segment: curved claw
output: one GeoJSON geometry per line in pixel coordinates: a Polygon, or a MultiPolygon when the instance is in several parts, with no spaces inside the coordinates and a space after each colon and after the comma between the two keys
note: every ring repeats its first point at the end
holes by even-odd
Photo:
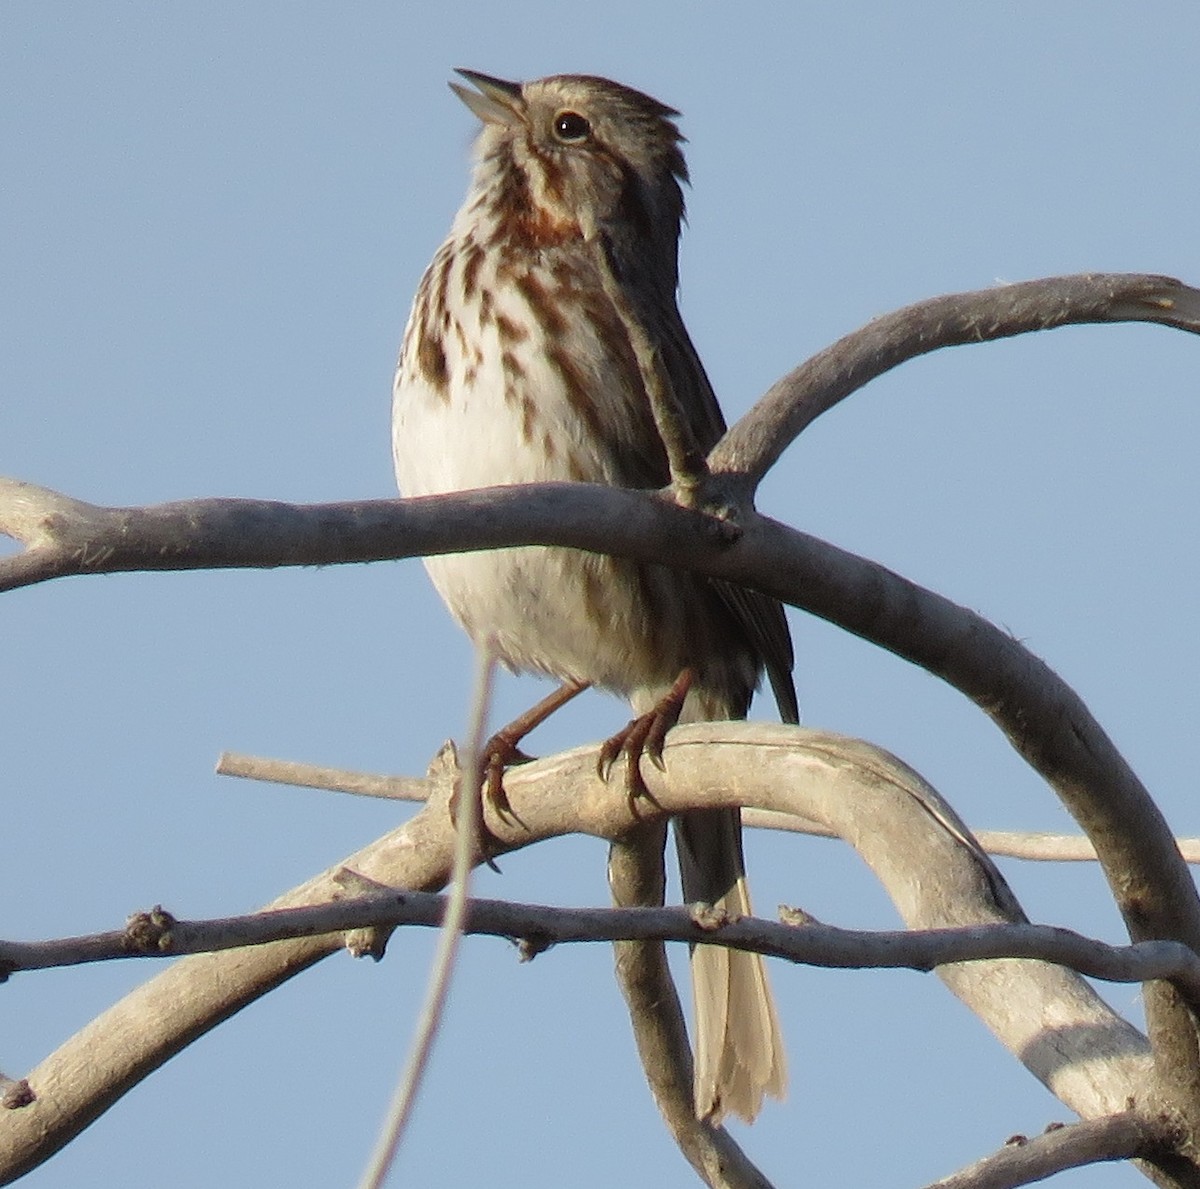
{"type": "Polygon", "coordinates": [[[663,750],[666,734],[679,720],[685,699],[694,679],[694,673],[689,669],[683,671],[671,688],[650,711],[633,719],[621,730],[602,744],[597,761],[597,772],[601,779],[608,781],[615,761],[621,754],[626,757],[625,781],[630,810],[637,816],[637,801],[644,799],[658,807],[641,774],[640,761],[644,754],[661,771],[666,771],[663,750]]]}
{"type": "Polygon", "coordinates": [[[482,794],[486,801],[501,819],[523,825],[513,809],[507,795],[503,780],[505,771],[510,767],[530,762],[535,758],[522,751],[517,745],[520,735],[514,736],[511,726],[495,733],[486,743],[483,750],[483,777],[482,794]]]}
{"type": "MultiPolygon", "coordinates": [[[[530,762],[535,759],[518,746],[525,736],[568,701],[587,688],[587,683],[569,680],[515,720],[494,733],[483,746],[481,767],[483,779],[481,796],[502,820],[524,825],[511,806],[504,785],[504,775],[507,768],[530,762]]],[[[496,841],[487,829],[481,813],[480,825],[485,848],[496,841]]],[[[456,795],[451,800],[451,815],[456,815],[458,805],[456,795]]]]}
{"type": "Polygon", "coordinates": [[[637,801],[644,799],[656,804],[640,773],[640,758],[645,752],[646,741],[654,726],[656,716],[652,712],[634,719],[602,745],[597,763],[597,772],[601,779],[608,781],[615,761],[621,754],[626,757],[625,779],[628,803],[631,811],[637,816],[637,801]]]}

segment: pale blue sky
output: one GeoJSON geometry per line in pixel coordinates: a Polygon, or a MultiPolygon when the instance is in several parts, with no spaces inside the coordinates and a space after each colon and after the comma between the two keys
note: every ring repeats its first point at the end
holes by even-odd
{"type": "MultiPolygon", "coordinates": [[[[0,21],[0,471],[106,504],[232,494],[310,501],[391,495],[387,413],[393,363],[412,290],[465,192],[473,119],[444,85],[456,64],[514,78],[575,70],[608,74],[681,108],[694,184],[682,257],[683,311],[729,415],[736,416],[784,370],[873,315],[932,294],[1075,270],[1163,271],[1200,283],[1197,235],[1200,11],[1194,4],[916,5],[609,3],[54,5],[7,0],[0,21]]],[[[4,596],[0,609],[0,741],[5,759],[4,935],[25,938],[112,928],[131,910],[158,902],[187,917],[246,911],[386,830],[402,809],[217,779],[210,768],[225,747],[373,770],[416,772],[464,719],[470,652],[414,561],[366,568],[74,579],[4,596]]],[[[925,358],[870,386],[804,434],[763,489],[763,508],[981,611],[1013,632],[1073,683],[1158,796],[1178,832],[1200,834],[1189,748],[1199,711],[1195,531],[1200,341],[1157,327],[1080,328],[925,358]]],[[[400,935],[381,967],[333,958],[187,1050],[24,1183],[37,1189],[353,1184],[406,1047],[431,938],[400,935]]],[[[523,966],[504,942],[472,940],[395,1184],[594,1185],[692,1185],[641,1084],[606,949],[556,951],[523,966]]],[[[746,1135],[750,1152],[780,1184],[917,1185],[1067,1115],[930,976],[778,971],[774,975],[790,1046],[793,1090],[746,1135]]],[[[925,773],[974,826],[1059,830],[1069,823],[1052,796],[963,698],[908,665],[794,613],[805,721],[880,742],[925,773]]],[[[896,917],[852,856],[830,842],[750,838],[757,905],[798,904],[833,924],[891,927],[896,917]]],[[[18,977],[1,989],[0,1069],[18,1075],[149,970],[130,965],[18,977]]],[[[604,903],[604,847],[570,839],[511,859],[478,880],[481,894],[564,903],[604,903]]],[[[1004,864],[1030,915],[1119,941],[1121,928],[1096,871],[1004,864]]],[[[622,706],[596,698],[561,715],[535,741],[541,751],[601,737],[625,720],[622,706]]],[[[1058,1181],[1062,1186],[1143,1184],[1129,1169],[1093,1169],[1058,1181]]],[[[507,678],[496,718],[528,704],[536,688],[507,678]]],[[[1138,1017],[1137,988],[1116,987],[1108,999],[1138,1017]]]]}

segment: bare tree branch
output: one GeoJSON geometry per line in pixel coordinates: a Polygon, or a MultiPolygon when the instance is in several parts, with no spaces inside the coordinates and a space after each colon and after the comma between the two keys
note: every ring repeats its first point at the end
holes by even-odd
{"type": "MultiPolygon", "coordinates": [[[[1132,939],[1170,938],[1200,952],[1200,899],[1163,815],[1140,780],[1077,695],[1064,681],[1016,640],[965,609],[890,572],[761,517],[750,525],[730,555],[750,550],[774,557],[775,578],[765,593],[794,590],[803,583],[805,608],[910,660],[962,691],[994,720],[1021,756],[1046,779],[1092,842],[1132,939]]],[[[1182,1002],[1172,990],[1150,986],[1144,995],[1155,1054],[1175,1086],[1173,1102],[1200,1126],[1200,1062],[1193,1004],[1182,1002]]]]}
{"type": "MultiPolygon", "coordinates": [[[[678,727],[668,738],[666,774],[646,766],[647,785],[665,816],[693,807],[744,804],[802,815],[821,822],[853,844],[884,885],[907,924],[914,929],[990,924],[1023,919],[1005,884],[946,804],[912,771],[882,750],[831,734],[771,724],[731,723],[678,727]]],[[[33,1101],[20,1109],[0,1112],[0,1178],[11,1179],[46,1159],[134,1085],[193,1039],[275,986],[341,947],[340,933],[183,958],[99,1016],[27,1075],[33,1101]]],[[[1084,980],[1063,968],[1036,961],[1004,959],[944,966],[938,973],[1013,1053],[1069,1107],[1086,1118],[1123,1110],[1130,1094],[1140,1101],[1157,1085],[1145,1039],[1097,997],[1084,980]]],[[[517,847],[573,830],[615,839],[636,824],[620,781],[607,784],[595,776],[596,749],[581,749],[512,769],[505,784],[520,825],[488,814],[488,828],[504,846],[517,847]]],[[[455,776],[442,760],[433,773],[439,791],[407,824],[277,900],[271,907],[285,908],[346,898],[344,867],[369,881],[416,890],[436,890],[447,879],[453,842],[446,801],[455,776]]]]}
{"type": "Polygon", "coordinates": [[[1140,1111],[1127,1111],[1102,1118],[1051,1128],[1035,1138],[1016,1137],[997,1152],[950,1176],[931,1183],[925,1189],[1012,1189],[1039,1181],[1069,1169],[1100,1162],[1133,1159],[1146,1156],[1156,1149],[1171,1150],[1182,1140],[1182,1130],[1177,1122],[1162,1116],[1154,1117],[1140,1111]]]}
{"type": "MultiPolygon", "coordinates": [[[[293,505],[251,500],[199,500],[142,509],[103,509],[17,480],[0,479],[0,530],[25,544],[23,553],[0,560],[0,590],[74,573],[335,563],[429,554],[446,549],[417,539],[428,526],[417,511],[391,511],[389,500],[318,506],[307,512],[293,505]]],[[[1145,320],[1195,333],[1200,331],[1200,292],[1171,278],[1138,274],[1097,274],[1051,278],[931,299],[882,317],[844,338],[781,379],[718,444],[709,459],[713,469],[735,474],[748,483],[747,498],[759,479],[808,423],[871,379],[905,361],[945,346],[982,342],[1070,324],[1145,320]]],[[[605,551],[606,532],[573,539],[540,537],[553,488],[573,485],[534,485],[523,490],[542,493],[522,508],[515,541],[471,537],[487,524],[462,525],[454,549],[471,549],[523,543],[565,544],[605,551]]],[[[650,525],[640,525],[636,533],[618,533],[613,551],[640,557],[650,525]],[[624,552],[632,539],[640,539],[636,552],[624,552]]],[[[662,526],[667,539],[650,548],[648,561],[674,556],[668,534],[688,522],[693,532],[702,519],[662,526]]],[[[729,531],[710,522],[709,537],[723,538],[729,531]]],[[[620,507],[602,509],[616,515],[609,528],[620,526],[620,507]]],[[[638,364],[654,371],[652,359],[638,364]]]]}
{"type": "MultiPolygon", "coordinates": [[[[1076,695],[1028,651],[980,618],[880,567],[762,518],[752,519],[735,545],[709,519],[646,494],[573,484],[504,489],[398,502],[379,501],[305,509],[262,501],[196,501],[143,509],[102,509],[13,481],[0,481],[0,527],[27,543],[26,552],[0,560],[0,589],[67,573],[345,561],[527,543],[561,544],[676,564],[764,591],[824,617],[921,665],[956,686],[989,713],[1025,758],[1051,783],[1092,840],[1134,938],[1171,937],[1200,949],[1200,902],[1165,823],[1146,791],[1076,695]]],[[[840,356],[865,361],[842,369],[860,383],[903,358],[952,342],[978,341],[1071,322],[1141,318],[1195,330],[1198,292],[1164,278],[1103,276],[1054,279],[920,304],[875,323],[839,346],[840,356]],[[891,333],[897,342],[884,351],[873,338],[891,333]]],[[[1180,1088],[1195,1082],[1194,1105],[1200,1118],[1200,1068],[1191,1018],[1151,995],[1153,1027],[1166,1026],[1165,1046],[1180,1062],[1180,1088]]],[[[724,463],[742,466],[737,426],[724,441],[735,443],[724,463]]],[[[785,400],[779,391],[758,406],[776,409],[785,400]]],[[[784,386],[795,400],[803,387],[794,376],[784,386]]],[[[789,423],[778,431],[785,440],[799,429],[789,423]]]]}
{"type": "MultiPolygon", "coordinates": [[[[661,939],[644,938],[640,941],[620,940],[613,946],[616,978],[627,1005],[638,1054],[651,1094],[676,1144],[706,1185],[714,1189],[770,1189],[770,1184],[723,1126],[714,1126],[696,1116],[693,1088],[693,1059],[684,1017],[661,939]]],[[[666,837],[665,818],[638,825],[610,843],[608,875],[613,900],[618,912],[629,910],[620,906],[662,905],[665,892],[664,848],[666,837]]],[[[638,915],[652,910],[636,908],[638,915]]]]}
{"type": "Polygon", "coordinates": [[[669,557],[673,563],[763,591],[803,608],[911,660],[953,684],[989,713],[1025,758],[1048,779],[1096,845],[1135,937],[1171,936],[1200,948],[1200,903],[1161,814],[1119,753],[1072,690],[1017,642],[980,617],[870,561],[761,517],[749,522],[736,544],[721,543],[703,529],[707,518],[647,494],[595,486],[562,484],[490,490],[404,501],[302,507],[257,501],[194,501],[143,509],[101,509],[23,485],[0,480],[0,524],[14,502],[41,510],[25,522],[52,525],[57,543],[46,553],[36,533],[29,551],[0,561],[0,586],[6,567],[37,558],[37,578],[18,565],[7,574],[10,583],[70,572],[276,564],[375,558],[527,543],[563,544],[651,560],[669,557]]]}
{"type": "MultiPolygon", "coordinates": [[[[571,485],[497,490],[398,503],[384,501],[306,508],[260,501],[201,500],[152,508],[103,509],[14,481],[0,481],[0,529],[25,543],[24,551],[0,560],[0,590],[68,574],[351,561],[528,543],[558,544],[678,565],[763,591],[805,608],[928,669],[968,695],[995,720],[1019,752],[1048,780],[1092,840],[1133,939],[1172,938],[1200,950],[1200,901],[1160,814],[1136,777],[1075,694],[1042,663],[981,619],[877,566],[755,515],[749,503],[755,483],[806,423],[877,374],[937,346],[980,341],[1072,323],[1135,320],[1156,322],[1193,332],[1200,328],[1200,293],[1169,279],[1133,275],[1056,278],[922,303],[878,321],[842,341],[781,381],[714,451],[709,460],[742,524],[740,537],[716,521],[652,495],[571,485]]],[[[1200,1053],[1193,1008],[1172,986],[1152,984],[1145,995],[1161,1096],[1200,1130],[1200,1053]]],[[[986,875],[1002,912],[1011,912],[995,872],[986,875]]]]}
{"type": "MultiPolygon", "coordinates": [[[[425,801],[428,782],[422,778],[383,775],[234,752],[223,752],[214,768],[217,774],[307,788],[320,789],[382,799],[413,802],[425,801]]],[[[1094,862],[1098,856],[1086,835],[973,829],[974,838],[988,855],[1046,862],[1094,862]]],[[[837,835],[819,824],[794,815],[748,808],[742,815],[743,826],[833,839],[837,835]]],[[[1178,837],[1174,840],[1182,858],[1189,864],[1200,863],[1200,838],[1178,837]]]]}
{"type": "MultiPolygon", "coordinates": [[[[851,930],[818,922],[787,909],[782,923],[754,917],[715,922],[696,907],[643,907],[644,901],[629,899],[627,878],[619,891],[624,908],[567,908],[489,899],[472,899],[463,917],[462,932],[517,940],[528,957],[560,944],[639,942],[723,945],[795,963],[834,969],[908,969],[927,972],[954,963],[1014,958],[1052,962],[1093,978],[1120,984],[1166,979],[1192,995],[1200,995],[1200,956],[1178,942],[1152,941],[1117,947],[1057,926],[1013,923],[897,931],[851,930]]],[[[0,975],[90,963],[133,958],[168,958],[326,935],[376,930],[387,932],[402,926],[442,928],[446,917],[448,897],[428,892],[382,890],[300,907],[268,910],[237,917],[190,921],[178,919],[161,907],[133,915],[123,930],[37,942],[0,941],[0,975]]],[[[339,884],[351,892],[361,878],[349,867],[339,884]]]]}
{"type": "Polygon", "coordinates": [[[307,788],[312,788],[396,801],[424,802],[431,791],[429,778],[380,775],[299,762],[226,751],[219,756],[215,769],[216,774],[307,788]]]}
{"type": "Polygon", "coordinates": [[[753,490],[791,442],[813,420],[876,377],[906,361],[944,347],[979,343],[1068,325],[1136,321],[1156,323],[1193,333],[1200,333],[1200,292],[1173,278],[1138,274],[1090,274],[1048,278],[928,299],[876,319],[828,347],[778,381],[712,452],[709,461],[714,471],[735,473],[753,490]]]}
{"type": "Polygon", "coordinates": [[[24,551],[0,559],[0,592],[65,576],[122,572],[322,565],[389,560],[526,543],[557,544],[651,560],[675,556],[672,539],[680,534],[700,544],[691,551],[706,555],[723,536],[708,517],[647,493],[591,484],[551,483],[483,489],[437,496],[310,505],[251,499],[198,499],[141,507],[102,507],[15,479],[0,478],[0,531],[24,543],[24,551]]]}
{"type": "Polygon", "coordinates": [[[70,572],[288,564],[414,555],[525,543],[563,544],[651,560],[669,557],[674,563],[764,591],[820,616],[913,661],[962,690],[994,718],[1026,759],[1049,780],[1093,840],[1103,861],[1120,863],[1110,876],[1124,910],[1138,902],[1134,935],[1173,936],[1200,947],[1200,906],[1169,832],[1145,790],[1074,692],[1019,643],[967,610],[873,563],[762,517],[751,522],[735,545],[723,545],[701,528],[707,518],[642,493],[585,485],[558,484],[496,489],[412,500],[304,507],[259,501],[205,500],[140,509],[101,509],[23,484],[0,480],[0,526],[28,533],[27,553],[0,560],[0,577],[35,580],[16,563],[40,557],[39,578],[70,572]],[[15,505],[24,511],[21,517],[6,515],[15,505]]]}
{"type": "MultiPolygon", "coordinates": [[[[396,522],[418,526],[409,539],[411,552],[428,553],[483,544],[558,543],[640,556],[642,546],[653,539],[657,556],[773,595],[813,612],[920,665],[964,692],[997,722],[1021,755],[1046,778],[1091,839],[1134,939],[1173,938],[1200,950],[1200,901],[1166,823],[1149,794],[1076,694],[1040,660],[979,616],[872,563],[759,516],[744,525],[737,543],[722,543],[695,528],[705,517],[640,492],[557,484],[552,492],[504,489],[391,503],[305,509],[241,501],[206,501],[151,509],[89,510],[82,526],[68,530],[50,560],[50,573],[65,566],[96,563],[116,570],[144,563],[148,548],[155,567],[263,562],[255,549],[269,540],[279,561],[297,561],[307,521],[325,550],[346,552],[343,533],[360,523],[369,525],[368,540],[396,536],[396,522]],[[528,511],[544,532],[517,532],[506,523],[504,508],[528,511]],[[679,526],[661,537],[666,524],[679,526]]],[[[1174,1103],[1200,1121],[1200,1057],[1192,1011],[1173,991],[1148,987],[1145,1001],[1156,1053],[1172,1077],[1174,1103]]],[[[0,561],[0,568],[38,556],[36,550],[0,561]]]]}

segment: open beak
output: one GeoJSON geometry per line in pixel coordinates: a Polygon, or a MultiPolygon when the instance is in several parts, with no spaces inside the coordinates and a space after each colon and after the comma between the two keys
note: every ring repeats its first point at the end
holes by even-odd
{"type": "Polygon", "coordinates": [[[483,122],[510,126],[515,126],[523,121],[524,103],[520,84],[496,78],[466,69],[455,69],[457,73],[474,86],[478,91],[473,91],[454,82],[449,83],[451,88],[476,116],[483,122]]]}

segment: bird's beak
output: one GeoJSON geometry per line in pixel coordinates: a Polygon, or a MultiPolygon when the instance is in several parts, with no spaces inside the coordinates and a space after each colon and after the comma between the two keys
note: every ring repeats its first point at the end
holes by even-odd
{"type": "Polygon", "coordinates": [[[465,69],[455,69],[457,73],[477,88],[477,93],[453,82],[449,84],[451,88],[476,116],[482,121],[511,127],[520,123],[523,118],[524,103],[520,84],[503,80],[465,69]]]}

